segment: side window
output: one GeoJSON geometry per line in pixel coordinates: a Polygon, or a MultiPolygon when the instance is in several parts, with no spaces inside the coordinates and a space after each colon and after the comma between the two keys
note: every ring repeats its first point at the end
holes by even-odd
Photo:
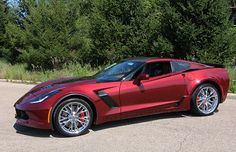
{"type": "Polygon", "coordinates": [[[170,62],[155,62],[153,63],[148,63],[145,67],[145,72],[147,75],[148,73],[150,77],[153,77],[162,75],[166,74],[171,73],[171,67],[170,62]]]}
{"type": "Polygon", "coordinates": [[[134,79],[139,75],[142,73],[144,68],[142,67],[139,69],[138,69],[132,77],[132,79],[134,79]]]}
{"type": "Polygon", "coordinates": [[[184,70],[188,69],[190,66],[190,64],[185,62],[171,62],[171,67],[172,65],[173,72],[184,70]]]}

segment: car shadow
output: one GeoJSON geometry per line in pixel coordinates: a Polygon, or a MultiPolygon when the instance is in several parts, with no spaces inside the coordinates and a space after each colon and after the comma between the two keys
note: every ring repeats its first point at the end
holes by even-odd
{"type": "MultiPolygon", "coordinates": [[[[123,126],[146,122],[155,120],[168,119],[176,118],[191,117],[199,117],[194,115],[193,115],[189,112],[173,112],[175,113],[155,114],[157,115],[146,116],[121,120],[116,121],[112,122],[108,122],[100,125],[92,125],[90,129],[93,131],[97,131],[101,130],[106,129],[123,126]]],[[[16,133],[28,136],[38,137],[45,138],[66,138],[58,133],[58,132],[50,130],[43,129],[39,129],[22,126],[15,123],[13,127],[15,128],[16,132],[16,133]]],[[[85,133],[85,134],[89,133],[89,130],[85,133]]]]}
{"type": "Polygon", "coordinates": [[[43,129],[39,129],[27,127],[19,125],[15,123],[13,126],[15,128],[16,132],[16,133],[29,136],[40,137],[44,138],[53,137],[60,137],[60,134],[57,133],[51,130],[43,129]]]}
{"type": "Polygon", "coordinates": [[[97,131],[105,129],[113,128],[123,126],[130,125],[134,124],[143,123],[150,121],[165,119],[179,118],[188,117],[195,117],[195,115],[193,115],[189,112],[172,112],[174,113],[169,113],[157,114],[149,116],[144,116],[135,118],[131,118],[122,120],[115,121],[113,122],[109,122],[99,125],[93,125],[90,130],[97,131]]]}
{"type": "MultiPolygon", "coordinates": [[[[47,129],[40,129],[28,127],[19,125],[15,123],[13,126],[15,128],[16,132],[16,133],[28,136],[38,137],[45,138],[65,138],[67,137],[63,136],[56,131],[51,130],[47,129]]],[[[88,131],[83,134],[85,134],[89,133],[89,129],[88,131]]]]}

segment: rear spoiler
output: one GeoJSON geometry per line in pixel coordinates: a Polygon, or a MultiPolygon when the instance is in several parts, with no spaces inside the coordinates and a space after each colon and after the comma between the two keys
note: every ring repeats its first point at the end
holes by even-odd
{"type": "Polygon", "coordinates": [[[213,64],[207,63],[203,63],[201,64],[205,64],[205,65],[217,68],[225,68],[225,66],[221,64],[213,64]]]}

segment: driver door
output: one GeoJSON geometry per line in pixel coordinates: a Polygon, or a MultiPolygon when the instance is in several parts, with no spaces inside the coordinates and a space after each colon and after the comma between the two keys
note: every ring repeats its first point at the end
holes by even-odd
{"type": "Polygon", "coordinates": [[[133,79],[128,81],[122,81],[120,89],[121,113],[121,119],[140,116],[163,112],[170,110],[174,108],[176,109],[178,104],[184,96],[186,87],[183,75],[179,73],[172,73],[170,62],[151,62],[153,63],[148,63],[144,66],[142,70],[139,70],[139,72],[147,74],[151,77],[147,80],[142,80],[139,86],[133,83],[133,79]]]}

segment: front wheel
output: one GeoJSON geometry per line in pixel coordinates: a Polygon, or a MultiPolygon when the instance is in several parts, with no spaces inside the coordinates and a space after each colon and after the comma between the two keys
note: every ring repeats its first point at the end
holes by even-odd
{"type": "Polygon", "coordinates": [[[218,91],[215,86],[214,86],[211,84],[202,84],[195,90],[192,96],[191,110],[196,114],[199,115],[203,116],[210,115],[214,113],[218,107],[220,99],[220,96],[218,91]]]}
{"type": "Polygon", "coordinates": [[[89,104],[85,101],[81,99],[75,99],[70,99],[66,100],[63,102],[56,108],[54,116],[54,121],[55,127],[59,133],[60,133],[65,136],[76,136],[80,135],[84,133],[88,130],[92,123],[93,117],[93,112],[89,104]]]}

